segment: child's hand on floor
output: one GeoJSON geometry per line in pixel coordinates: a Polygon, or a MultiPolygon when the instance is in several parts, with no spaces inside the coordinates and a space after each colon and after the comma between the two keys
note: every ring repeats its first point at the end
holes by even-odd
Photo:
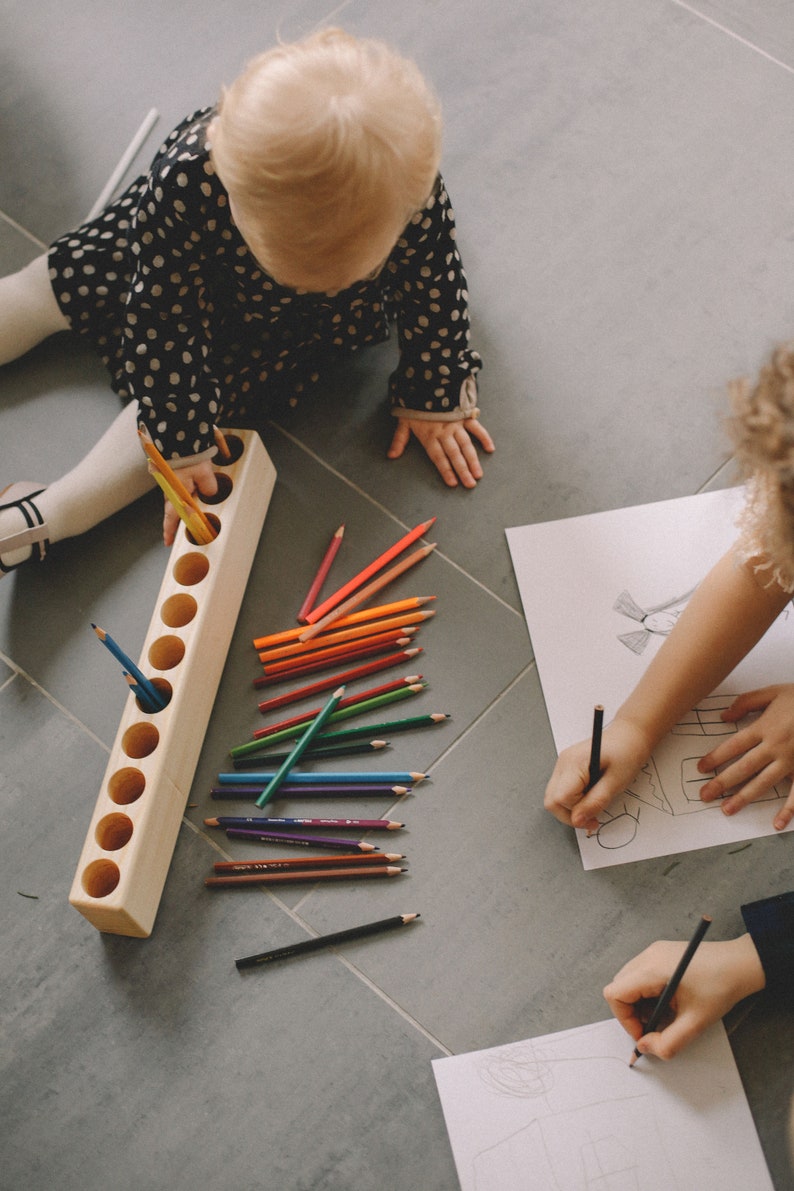
{"type": "MultiPolygon", "coordinates": [[[[201,495],[212,496],[218,491],[218,484],[213,465],[209,460],[199,464],[179,468],[177,472],[178,478],[189,492],[201,495]]],[[[165,545],[169,547],[173,544],[180,519],[177,512],[169,501],[165,500],[163,523],[163,540],[165,545]]]]}
{"type": "Polygon", "coordinates": [[[396,459],[402,455],[412,434],[416,437],[448,486],[455,487],[459,482],[466,488],[473,489],[483,473],[472,436],[486,452],[492,453],[496,447],[487,431],[476,418],[454,421],[437,421],[400,417],[386,457],[396,459]]]}

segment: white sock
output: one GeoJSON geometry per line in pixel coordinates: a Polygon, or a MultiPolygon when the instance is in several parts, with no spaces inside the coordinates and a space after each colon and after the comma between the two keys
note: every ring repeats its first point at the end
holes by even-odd
{"type": "Polygon", "coordinates": [[[47,255],[42,255],[20,271],[0,279],[0,365],[16,359],[54,333],[70,329],[69,322],[59,307],[51,286],[47,255]]]}
{"type": "MultiPolygon", "coordinates": [[[[155,483],[150,473],[137,433],[137,402],[131,402],[120,413],[91,451],[69,472],[32,499],[47,525],[49,542],[54,542],[82,533],[131,503],[152,489],[155,483]]],[[[0,539],[27,527],[27,521],[17,509],[0,510],[0,539]]],[[[8,567],[25,560],[32,553],[29,546],[1,557],[3,564],[8,567]]]]}

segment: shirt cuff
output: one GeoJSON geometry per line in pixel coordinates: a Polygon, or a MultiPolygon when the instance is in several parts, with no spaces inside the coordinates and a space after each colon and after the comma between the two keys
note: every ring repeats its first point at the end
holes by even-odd
{"type": "Polygon", "coordinates": [[[416,420],[439,421],[457,421],[479,418],[480,411],[477,404],[477,384],[473,375],[469,374],[463,380],[459,394],[459,406],[452,410],[441,411],[415,410],[400,406],[392,406],[391,412],[394,417],[416,420]]]}
{"type": "Polygon", "coordinates": [[[778,993],[782,992],[790,999],[794,994],[794,893],[787,893],[743,905],[741,911],[744,922],[755,946],[765,972],[767,989],[778,993]]]}

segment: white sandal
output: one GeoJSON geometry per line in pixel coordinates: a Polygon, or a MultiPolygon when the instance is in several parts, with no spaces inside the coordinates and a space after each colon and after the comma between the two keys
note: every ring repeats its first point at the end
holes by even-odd
{"type": "Polygon", "coordinates": [[[6,509],[17,508],[27,523],[28,528],[0,538],[0,578],[24,563],[3,565],[2,558],[27,546],[31,547],[31,558],[36,557],[35,547],[38,546],[38,559],[42,561],[49,545],[48,528],[33,499],[44,491],[46,486],[31,482],[21,481],[10,485],[0,493],[0,512],[6,509]]]}

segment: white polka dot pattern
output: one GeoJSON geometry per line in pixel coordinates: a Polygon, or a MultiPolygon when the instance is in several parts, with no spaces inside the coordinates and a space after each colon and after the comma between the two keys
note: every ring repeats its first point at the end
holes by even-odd
{"type": "Polygon", "coordinates": [[[256,424],[277,399],[294,402],[307,385],[317,383],[324,363],[388,337],[390,320],[395,321],[401,358],[388,383],[392,403],[399,408],[449,416],[457,407],[462,381],[480,371],[481,357],[470,349],[466,280],[455,241],[454,215],[441,177],[426,207],[411,220],[379,274],[334,295],[304,294],[277,285],[251,254],[231,218],[227,194],[213,170],[206,144],[206,128],[213,112],[206,108],[179,125],[163,144],[150,169],[93,220],[55,241],[50,250],[50,273],[56,298],[74,329],[84,335],[108,366],[115,391],[139,402],[142,420],[165,457],[190,456],[212,446],[212,424],[256,424]]]}

